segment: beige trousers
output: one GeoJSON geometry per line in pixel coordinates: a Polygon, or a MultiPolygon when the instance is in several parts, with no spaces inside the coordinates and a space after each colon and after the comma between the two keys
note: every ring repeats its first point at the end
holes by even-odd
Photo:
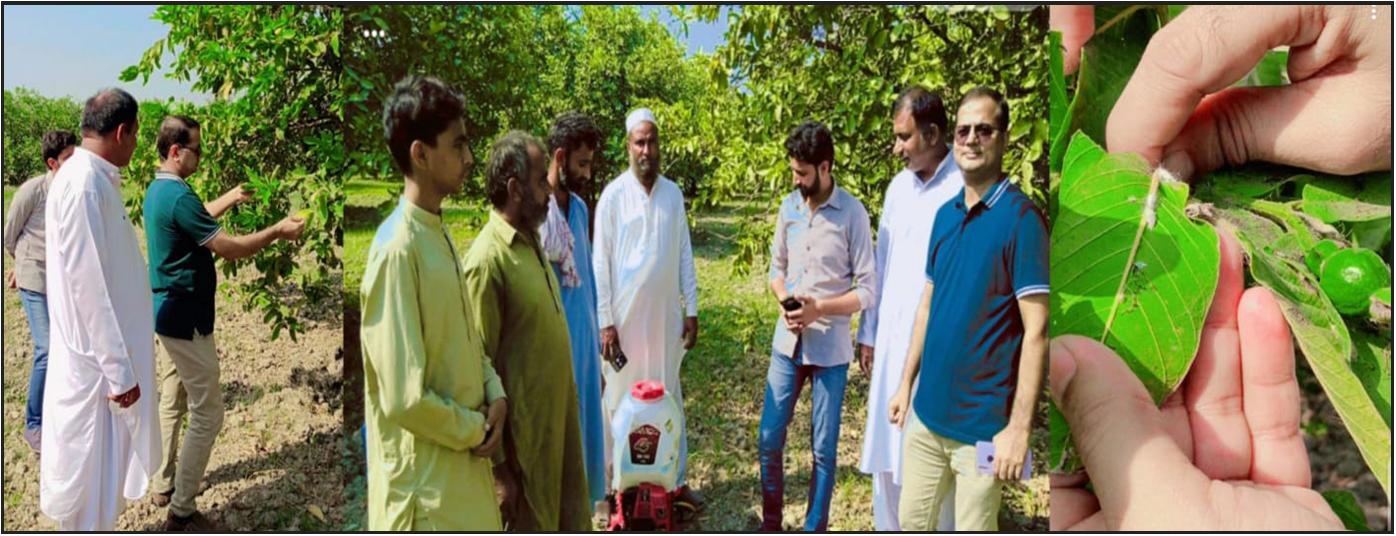
{"type": "Polygon", "coordinates": [[[163,455],[151,489],[158,493],[174,492],[169,507],[171,513],[180,516],[191,516],[196,510],[194,498],[199,491],[214,442],[222,428],[224,413],[218,358],[213,335],[200,335],[196,333],[191,341],[158,335],[159,345],[166,359],[161,377],[159,415],[163,455]],[[182,422],[187,413],[190,418],[181,449],[179,436],[182,422]]]}
{"type": "Polygon", "coordinates": [[[961,531],[996,531],[998,513],[1001,503],[1002,483],[995,476],[979,474],[975,466],[976,449],[974,445],[965,444],[936,434],[925,427],[912,411],[906,420],[906,431],[903,438],[903,466],[902,487],[899,505],[900,530],[910,532],[930,532],[935,528],[942,501],[953,492],[955,512],[955,529],[961,531]]]}

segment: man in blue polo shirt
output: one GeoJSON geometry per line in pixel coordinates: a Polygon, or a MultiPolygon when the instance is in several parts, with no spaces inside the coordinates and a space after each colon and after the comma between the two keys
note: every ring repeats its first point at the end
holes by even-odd
{"type": "Polygon", "coordinates": [[[235,236],[225,232],[215,218],[250,196],[238,186],[209,203],[203,203],[184,180],[196,171],[202,155],[200,126],[193,118],[169,115],[161,124],[156,143],[161,163],[144,201],[144,217],[151,288],[154,297],[155,331],[166,359],[161,376],[159,417],[163,455],[152,485],[157,506],[170,505],[165,530],[214,530],[195,508],[195,501],[214,441],[222,427],[224,409],[220,384],[218,358],[213,336],[217,276],[214,268],[213,253],[227,260],[251,256],[276,240],[298,240],[306,223],[291,216],[254,234],[235,236]],[[179,443],[180,423],[187,412],[190,416],[181,451],[179,443]]]}
{"type": "Polygon", "coordinates": [[[966,183],[961,193],[937,212],[926,263],[926,279],[901,384],[889,407],[889,419],[904,430],[902,493],[899,506],[901,530],[916,532],[932,530],[944,496],[954,486],[957,530],[996,530],[1003,481],[1019,479],[1026,455],[1031,421],[1041,389],[1047,348],[1048,270],[1048,236],[1042,212],[1001,172],[1008,131],[1009,111],[1006,99],[993,89],[978,87],[965,94],[957,113],[953,153],[966,183]],[[977,471],[977,445],[980,441],[993,444],[990,473],[977,471]]]}

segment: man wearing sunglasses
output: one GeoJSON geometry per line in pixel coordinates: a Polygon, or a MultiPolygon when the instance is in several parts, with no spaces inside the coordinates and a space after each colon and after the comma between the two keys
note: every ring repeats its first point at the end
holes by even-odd
{"type": "Polygon", "coordinates": [[[164,530],[213,530],[196,510],[194,502],[216,438],[222,426],[224,411],[213,332],[217,278],[212,254],[231,260],[251,256],[278,239],[297,241],[306,223],[291,216],[254,234],[237,236],[224,232],[216,219],[236,204],[251,199],[251,193],[238,186],[208,204],[201,201],[185,180],[196,172],[202,156],[200,124],[192,118],[171,115],[162,121],[156,143],[161,163],[144,201],[144,228],[146,232],[150,283],[154,301],[155,331],[165,358],[161,374],[159,416],[163,453],[152,485],[157,506],[170,506],[164,530]],[[179,438],[180,423],[188,412],[189,422],[181,450],[179,438]]]}
{"type": "Polygon", "coordinates": [[[964,190],[937,212],[926,261],[926,280],[900,385],[888,409],[891,422],[904,429],[902,490],[899,511],[902,531],[930,531],[948,491],[954,487],[957,530],[996,530],[1003,481],[1019,479],[1025,463],[1031,420],[1041,388],[1047,347],[1048,267],[1048,237],[1042,213],[1001,171],[1009,119],[1009,104],[999,92],[978,86],[965,94],[955,118],[953,156],[964,176],[964,190]]]}

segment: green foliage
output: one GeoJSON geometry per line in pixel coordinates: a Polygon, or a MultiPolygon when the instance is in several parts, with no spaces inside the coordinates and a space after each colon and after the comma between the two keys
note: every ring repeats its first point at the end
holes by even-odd
{"type": "Polygon", "coordinates": [[[1372,530],[1366,523],[1366,517],[1354,494],[1347,490],[1331,490],[1322,492],[1322,496],[1342,522],[1347,531],[1368,532],[1372,530]]]}
{"type": "MultiPolygon", "coordinates": [[[[623,128],[625,115],[635,107],[651,106],[660,120],[665,175],[685,185],[690,193],[716,163],[712,156],[719,140],[708,135],[698,117],[709,107],[702,59],[684,60],[684,50],[660,23],[643,17],[635,7],[593,6],[411,6],[353,6],[346,15],[346,44],[349,54],[345,67],[348,143],[354,168],[351,176],[390,179],[398,177],[385,143],[381,117],[383,101],[395,83],[408,74],[434,75],[461,91],[466,97],[465,128],[477,163],[483,162],[493,141],[508,129],[521,129],[544,138],[554,116],[573,109],[590,115],[603,133],[603,146],[598,156],[591,190],[578,193],[593,200],[608,180],[628,167],[623,128]],[[383,30],[387,37],[364,36],[364,30],[383,30]]],[[[477,203],[483,200],[483,165],[477,165],[462,195],[477,203]]]]}
{"type": "Polygon", "coordinates": [[[173,78],[193,82],[193,90],[213,93],[216,99],[204,107],[172,103],[143,103],[141,111],[141,146],[126,176],[140,185],[141,194],[127,199],[133,219],[139,217],[145,187],[159,163],[153,142],[160,118],[167,113],[186,113],[201,122],[203,153],[199,171],[190,181],[201,198],[209,201],[239,184],[252,184],[256,199],[234,208],[224,220],[226,230],[239,235],[260,230],[301,209],[313,212],[300,243],[277,242],[251,258],[221,263],[226,278],[250,263],[260,275],[239,285],[245,308],[261,311],[274,339],[286,330],[293,338],[304,329],[301,320],[306,311],[340,295],[337,235],[343,215],[342,175],[347,165],[342,134],[343,100],[341,96],[339,43],[343,20],[343,8],[327,6],[232,6],[170,5],[157,8],[154,18],[168,25],[169,34],[152,45],[137,63],[122,72],[123,80],[147,79],[161,67],[161,57],[168,51],[177,53],[173,64],[167,66],[173,78]]]}
{"type": "Polygon", "coordinates": [[[1068,148],[1058,198],[1059,207],[1052,231],[1050,332],[1055,336],[1074,334],[1100,340],[1120,354],[1158,404],[1181,384],[1198,349],[1203,323],[1217,283],[1219,256],[1216,233],[1210,226],[1190,220],[1184,210],[1189,190],[1186,184],[1152,178],[1144,161],[1134,155],[1110,155],[1079,131],[1068,148]]]}
{"type": "MultiPolygon", "coordinates": [[[[1256,162],[1237,169],[1222,170],[1194,180],[1195,200],[1189,201],[1189,213],[1216,225],[1230,228],[1247,254],[1249,281],[1272,290],[1305,359],[1301,363],[1319,382],[1377,481],[1390,494],[1391,376],[1390,307],[1370,298],[1372,287],[1388,285],[1391,232],[1391,171],[1352,177],[1332,177],[1256,162]],[[1376,274],[1375,281],[1338,298],[1352,314],[1345,318],[1320,283],[1324,262],[1352,245],[1374,251],[1361,254],[1364,273],[1376,274]],[[1370,303],[1372,319],[1363,314],[1370,303]]],[[[1074,79],[1061,79],[1064,89],[1074,89],[1067,136],[1085,136],[1098,141],[1104,138],[1104,124],[1153,32],[1178,12],[1158,5],[1154,8],[1116,7],[1096,9],[1098,31],[1082,52],[1081,67],[1074,79]]],[[[1069,196],[1066,185],[1078,179],[1070,161],[1074,143],[1066,154],[1060,195],[1053,198],[1053,273],[1071,273],[1058,255],[1062,247],[1058,232],[1073,233],[1068,215],[1089,206],[1085,198],[1069,196]]],[[[1239,85],[1283,85],[1285,52],[1271,51],[1239,85]]],[[[1053,439],[1053,465],[1067,469],[1075,468],[1067,435],[1053,439]]],[[[1058,311],[1053,312],[1052,336],[1062,334],[1058,311]]],[[[1161,253],[1189,257],[1196,254],[1180,247],[1161,253]]],[[[1212,282],[1178,289],[1188,294],[1216,284],[1212,282]]],[[[1119,222],[1105,219],[1094,225],[1103,229],[1119,222]]],[[[1111,343],[1123,356],[1129,349],[1111,343]]],[[[1054,279],[1055,294],[1064,288],[1054,279]]],[[[1117,186],[1118,176],[1106,180],[1117,186]]]]}
{"type": "Polygon", "coordinates": [[[3,185],[18,185],[28,178],[47,172],[42,156],[41,137],[50,130],[67,130],[78,135],[81,116],[81,105],[68,98],[47,98],[28,88],[3,91],[3,185]]]}

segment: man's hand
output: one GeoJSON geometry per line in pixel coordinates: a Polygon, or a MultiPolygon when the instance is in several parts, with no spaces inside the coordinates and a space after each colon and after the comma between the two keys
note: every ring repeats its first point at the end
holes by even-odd
{"type": "Polygon", "coordinates": [[[1115,352],[1091,339],[1066,335],[1050,342],[1051,395],[1070,426],[1073,441],[1085,467],[1085,474],[1051,475],[1051,530],[1290,531],[1341,531],[1343,526],[1324,499],[1312,489],[1309,457],[1300,431],[1301,401],[1290,329],[1273,294],[1265,288],[1244,289],[1242,253],[1236,239],[1225,230],[1220,236],[1221,263],[1217,289],[1204,325],[1197,356],[1182,386],[1158,408],[1139,380],[1115,352]]]}
{"type": "Polygon", "coordinates": [[[994,452],[993,461],[993,470],[996,477],[1000,480],[1020,480],[1028,448],[1029,428],[1010,424],[993,437],[994,452]]]}
{"type": "Polygon", "coordinates": [[[291,241],[299,240],[306,224],[305,220],[297,218],[293,215],[285,218],[279,222],[277,231],[278,235],[282,240],[291,241]]]}
{"type": "Polygon", "coordinates": [[[255,193],[255,192],[248,184],[239,184],[224,194],[233,204],[239,204],[251,200],[255,193]]]}
{"type": "MultiPolygon", "coordinates": [[[[1391,168],[1391,6],[1272,6],[1191,6],[1154,35],[1109,116],[1105,143],[1111,152],[1134,152],[1185,180],[1218,168],[1254,161],[1266,161],[1343,175],[1391,168]],[[1291,84],[1275,87],[1230,88],[1247,74],[1270,49],[1289,46],[1288,74],[1291,84]]],[[[1090,6],[1052,6],[1050,26],[1062,32],[1068,70],[1076,63],[1082,46],[1094,31],[1094,12],[1090,6]]]]}
{"type": "Polygon", "coordinates": [[[682,336],[684,340],[684,350],[690,350],[696,345],[699,328],[697,316],[690,316],[685,318],[682,336]]]}
{"type": "Polygon", "coordinates": [[[499,398],[488,406],[486,413],[486,420],[485,427],[487,434],[485,441],[472,450],[472,453],[478,456],[487,458],[492,456],[502,442],[503,433],[507,422],[507,398],[499,398]]]}
{"type": "Polygon", "coordinates": [[[139,385],[136,386],[124,393],[116,395],[109,395],[108,399],[116,403],[121,407],[126,409],[138,401],[141,395],[139,385]]]}
{"type": "Polygon", "coordinates": [[[910,389],[907,385],[903,384],[898,389],[892,398],[889,404],[889,421],[899,429],[904,429],[904,427],[910,403],[910,389]]]}
{"type": "Polygon", "coordinates": [[[8,271],[6,278],[6,284],[8,288],[13,289],[17,289],[17,278],[15,270],[12,269],[8,271]]]}
{"type": "Polygon", "coordinates": [[[823,314],[819,301],[812,297],[798,294],[795,298],[801,303],[801,308],[792,311],[788,311],[784,313],[785,320],[789,328],[798,334],[803,328],[812,324],[822,318],[823,314]]]}
{"type": "Polygon", "coordinates": [[[605,360],[609,362],[614,363],[616,357],[622,353],[617,330],[613,325],[600,329],[600,340],[602,355],[605,360]]]}
{"type": "Polygon", "coordinates": [[[874,360],[874,347],[862,344],[858,344],[859,363],[861,370],[865,373],[871,373],[872,367],[874,360]]]}

